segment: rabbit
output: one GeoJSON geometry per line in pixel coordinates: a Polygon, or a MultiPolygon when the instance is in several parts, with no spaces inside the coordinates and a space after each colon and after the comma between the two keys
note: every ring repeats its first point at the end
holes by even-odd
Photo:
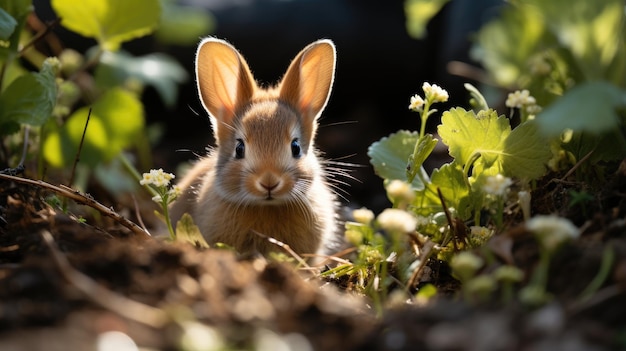
{"type": "Polygon", "coordinates": [[[203,106],[209,115],[217,146],[209,150],[207,156],[196,163],[179,184],[183,194],[171,205],[170,213],[174,224],[185,212],[190,214],[209,244],[224,243],[241,252],[257,252],[263,254],[282,250],[266,238],[273,238],[286,244],[298,254],[323,252],[331,246],[338,232],[338,199],[328,182],[314,143],[317,127],[317,121],[329,98],[334,79],[336,52],[333,42],[325,39],[314,42],[303,49],[291,63],[282,79],[276,86],[266,89],[258,86],[245,60],[235,48],[225,41],[211,37],[201,41],[197,50],[195,64],[198,93],[203,106]]]}

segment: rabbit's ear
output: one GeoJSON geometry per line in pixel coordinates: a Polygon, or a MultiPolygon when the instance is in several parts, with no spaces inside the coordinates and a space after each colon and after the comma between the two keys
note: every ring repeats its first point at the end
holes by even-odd
{"type": "Polygon", "coordinates": [[[335,65],[335,47],[331,40],[319,40],[309,45],[300,52],[292,62],[287,71],[280,85],[280,98],[296,108],[302,115],[304,124],[308,126],[313,125],[328,101],[334,77],[335,65]]]}
{"type": "Polygon", "coordinates": [[[210,114],[217,138],[221,124],[232,125],[232,120],[240,107],[248,102],[254,93],[256,84],[248,66],[244,59],[233,46],[222,40],[214,38],[207,38],[200,43],[197,51],[195,64],[198,90],[203,105],[210,114]]]}

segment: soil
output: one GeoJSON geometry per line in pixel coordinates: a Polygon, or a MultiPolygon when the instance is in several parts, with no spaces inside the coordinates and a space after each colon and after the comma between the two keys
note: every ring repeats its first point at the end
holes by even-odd
{"type": "MultiPolygon", "coordinates": [[[[585,206],[569,203],[567,192],[585,190],[585,184],[555,180],[554,175],[538,183],[533,195],[533,213],[558,213],[571,219],[583,230],[581,237],[560,250],[551,263],[548,284],[551,302],[533,309],[516,303],[504,304],[498,299],[472,304],[460,298],[460,286],[444,262],[431,260],[413,291],[428,282],[438,287],[439,295],[427,301],[417,300],[407,303],[406,296],[390,297],[382,316],[377,316],[370,300],[336,282],[326,281],[289,263],[256,256],[240,256],[226,249],[199,249],[188,244],[170,242],[136,234],[112,219],[100,215],[88,207],[75,205],[70,201],[66,213],[49,205],[50,192],[39,187],[0,179],[0,350],[15,350],[276,350],[626,350],[626,162],[619,168],[585,206]],[[609,251],[614,254],[609,273],[589,298],[581,299],[581,293],[596,277],[609,251]]],[[[500,261],[513,263],[530,275],[538,260],[538,247],[531,234],[518,224],[510,223],[505,232],[495,237],[489,244],[500,261]]],[[[136,207],[130,200],[122,201],[119,212],[134,221],[139,218],[131,209],[136,207]]],[[[140,208],[153,208],[141,203],[140,208]]]]}

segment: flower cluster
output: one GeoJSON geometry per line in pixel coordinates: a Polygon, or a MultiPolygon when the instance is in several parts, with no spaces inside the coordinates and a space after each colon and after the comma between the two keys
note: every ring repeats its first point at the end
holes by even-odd
{"type": "Polygon", "coordinates": [[[390,232],[401,233],[409,233],[414,231],[418,223],[416,217],[412,214],[403,210],[398,209],[394,209],[388,208],[378,215],[377,221],[381,228],[385,230],[390,232]]]}
{"type": "Polygon", "coordinates": [[[432,84],[425,82],[422,87],[424,94],[424,98],[423,98],[417,94],[413,95],[410,99],[410,104],[408,108],[416,112],[421,112],[425,104],[429,105],[435,102],[446,102],[449,98],[448,92],[436,84],[432,84]]]}
{"type": "Polygon", "coordinates": [[[513,182],[512,182],[511,178],[506,177],[500,174],[493,176],[488,176],[485,181],[485,183],[481,189],[488,195],[495,197],[503,197],[506,193],[513,182]]]}
{"type": "Polygon", "coordinates": [[[530,115],[535,115],[541,112],[541,107],[537,103],[535,97],[531,96],[529,90],[523,89],[525,90],[518,90],[512,93],[509,93],[505,102],[505,105],[510,108],[516,108],[520,109],[524,111],[530,115]]]}
{"type": "Polygon", "coordinates": [[[399,180],[391,180],[386,186],[386,190],[389,197],[394,203],[403,204],[410,204],[414,200],[415,196],[415,191],[411,187],[409,183],[399,180]]]}
{"type": "Polygon", "coordinates": [[[449,96],[448,92],[439,86],[435,84],[430,84],[425,82],[422,87],[425,94],[426,99],[433,102],[445,102],[448,100],[449,96]]]}
{"type": "Polygon", "coordinates": [[[143,173],[142,180],[140,180],[140,185],[153,185],[157,187],[167,187],[171,180],[175,178],[174,174],[164,172],[163,169],[153,169],[148,173],[143,173]]]}
{"type": "Polygon", "coordinates": [[[572,222],[565,218],[554,215],[540,215],[532,218],[526,223],[526,227],[529,231],[533,232],[543,248],[550,252],[554,251],[564,243],[570,240],[576,239],[580,235],[580,231],[578,229],[572,222]]]}

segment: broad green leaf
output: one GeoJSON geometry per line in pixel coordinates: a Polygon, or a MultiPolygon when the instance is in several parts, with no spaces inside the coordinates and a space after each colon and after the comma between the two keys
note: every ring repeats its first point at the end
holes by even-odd
{"type": "Polygon", "coordinates": [[[123,51],[116,52],[104,52],[100,59],[100,63],[96,69],[95,75],[96,83],[99,87],[105,90],[122,85],[130,78],[137,79],[145,84],[153,86],[162,98],[166,106],[173,107],[177,101],[178,95],[178,84],[185,82],[188,78],[187,72],[178,62],[168,55],[156,53],[139,57],[135,57],[123,51]]]}
{"type": "Polygon", "coordinates": [[[7,12],[2,8],[0,8],[0,40],[8,40],[15,30],[18,24],[18,22],[7,12]]]}
{"type": "Polygon", "coordinates": [[[461,167],[455,162],[445,164],[440,168],[434,170],[431,177],[431,181],[424,190],[419,191],[413,205],[419,215],[426,215],[442,211],[442,205],[437,190],[440,190],[447,206],[455,209],[460,218],[466,220],[472,215],[469,206],[469,185],[461,167]]]}
{"type": "Polygon", "coordinates": [[[17,52],[21,33],[27,17],[32,10],[32,0],[2,0],[2,4],[0,8],[5,14],[2,21],[7,26],[4,33],[8,33],[9,29],[12,25],[12,21],[5,16],[7,15],[16,22],[7,38],[4,35],[0,36],[0,40],[7,41],[0,44],[0,59],[12,58],[17,52]]]}
{"type": "Polygon", "coordinates": [[[160,24],[155,33],[155,37],[161,42],[167,44],[196,46],[199,38],[205,36],[213,31],[216,25],[215,19],[209,11],[199,11],[197,7],[180,5],[177,0],[162,0],[163,11],[160,24]]]}
{"type": "Polygon", "coordinates": [[[620,121],[615,109],[626,107],[626,92],[607,82],[598,81],[596,82],[583,83],[574,87],[539,114],[537,120],[540,131],[547,135],[554,136],[558,135],[566,129],[594,133],[599,133],[611,130],[619,127],[620,121]]]}
{"type": "Polygon", "coordinates": [[[406,23],[407,31],[411,37],[418,39],[422,39],[426,37],[426,28],[428,23],[441,9],[449,0],[405,0],[404,8],[406,17],[407,18],[406,23]]]}
{"type": "Polygon", "coordinates": [[[50,64],[46,63],[40,72],[34,72],[23,75],[14,80],[5,90],[0,96],[0,125],[7,123],[28,124],[37,126],[42,125],[51,117],[56,100],[56,89],[54,68],[50,64]]]}
{"type": "Polygon", "coordinates": [[[538,130],[535,120],[531,120],[516,127],[509,135],[504,144],[504,149],[501,159],[503,172],[505,176],[514,177],[521,179],[532,180],[540,177],[546,172],[546,164],[552,156],[549,140],[542,135],[538,130]]]}
{"type": "Polygon", "coordinates": [[[71,30],[85,37],[95,38],[103,49],[111,51],[117,51],[123,42],[144,36],[153,32],[158,25],[161,13],[160,0],[83,0],[79,1],[71,0],[52,0],[52,8],[62,20],[62,25],[71,30]]]}
{"type": "Polygon", "coordinates": [[[528,66],[528,59],[536,53],[540,46],[542,40],[546,40],[546,28],[541,16],[535,7],[525,6],[506,6],[500,15],[482,27],[477,35],[476,45],[472,49],[472,56],[483,64],[499,85],[506,86],[513,86],[522,82],[530,73],[528,66]]]}
{"type": "Polygon", "coordinates": [[[424,136],[419,138],[417,142],[417,148],[416,152],[409,157],[408,163],[406,167],[406,173],[407,179],[410,183],[423,168],[422,166],[424,162],[432,152],[439,140],[433,138],[432,134],[425,134],[424,136]]]}
{"type": "MultiPolygon", "coordinates": [[[[376,174],[382,178],[390,180],[394,179],[401,180],[406,180],[406,168],[409,157],[413,152],[416,143],[418,139],[418,133],[402,130],[372,144],[368,149],[368,155],[370,158],[370,162],[373,166],[376,174]]],[[[424,187],[419,177],[415,177],[411,185],[416,189],[423,189],[424,187]]],[[[425,172],[422,167],[421,171],[424,176],[425,172]]]]}
{"type": "MultiPolygon", "coordinates": [[[[566,49],[574,57],[577,68],[582,71],[585,80],[614,79],[609,72],[611,64],[619,51],[624,51],[624,4],[622,0],[598,0],[594,1],[580,0],[525,0],[529,7],[534,7],[549,30],[558,41],[559,46],[566,49]]],[[[623,82],[623,78],[620,76],[619,80],[623,82]]]]}
{"type": "MultiPolygon", "coordinates": [[[[108,161],[116,156],[124,149],[137,143],[138,137],[144,128],[144,117],[142,104],[135,95],[118,88],[109,91],[98,100],[93,106],[81,153],[81,162],[93,167],[102,162],[108,161]]],[[[69,166],[77,153],[89,110],[87,106],[74,112],[63,126],[57,130],[53,129],[49,132],[44,144],[44,156],[47,162],[56,167],[69,166]]]]}
{"type": "Polygon", "coordinates": [[[209,245],[204,238],[201,233],[198,226],[194,224],[192,217],[186,212],[177,223],[176,226],[176,241],[186,242],[198,247],[203,248],[209,248],[209,245]]]}
{"type": "MultiPolygon", "coordinates": [[[[502,116],[498,116],[494,110],[480,111],[477,115],[472,111],[467,111],[461,108],[454,108],[443,113],[441,125],[437,128],[443,142],[448,145],[450,154],[456,161],[467,169],[470,165],[474,167],[474,173],[478,170],[484,170],[491,167],[503,155],[504,142],[511,132],[509,120],[502,116]]],[[[495,167],[500,166],[496,163],[495,167]]]]}

